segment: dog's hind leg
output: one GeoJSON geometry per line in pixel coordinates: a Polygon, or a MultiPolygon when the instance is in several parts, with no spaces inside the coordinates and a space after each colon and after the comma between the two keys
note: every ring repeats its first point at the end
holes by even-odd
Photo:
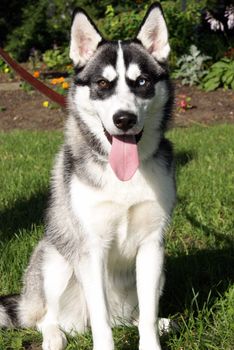
{"type": "Polygon", "coordinates": [[[53,248],[49,248],[45,256],[43,267],[43,274],[44,292],[46,308],[46,313],[44,317],[37,323],[37,328],[41,331],[43,336],[42,350],[61,350],[65,348],[67,342],[64,333],[60,330],[59,325],[59,315],[60,299],[65,290],[72,275],[72,268],[64,258],[53,248]]]}

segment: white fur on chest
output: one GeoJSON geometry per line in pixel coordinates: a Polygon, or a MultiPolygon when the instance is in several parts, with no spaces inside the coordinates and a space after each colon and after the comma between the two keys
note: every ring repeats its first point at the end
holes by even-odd
{"type": "Polygon", "coordinates": [[[165,223],[172,207],[174,198],[174,192],[171,178],[159,165],[150,163],[144,165],[144,171],[140,168],[131,180],[126,182],[122,182],[116,178],[109,166],[103,176],[104,188],[97,188],[91,187],[82,182],[74,175],[71,182],[70,192],[71,196],[71,206],[73,212],[83,227],[86,237],[91,239],[94,244],[98,243],[108,246],[115,246],[121,255],[126,255],[126,258],[130,258],[135,252],[141,241],[154,232],[165,223]]]}

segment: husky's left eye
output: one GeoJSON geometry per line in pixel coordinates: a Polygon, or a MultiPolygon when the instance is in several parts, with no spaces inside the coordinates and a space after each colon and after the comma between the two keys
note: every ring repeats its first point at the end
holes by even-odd
{"type": "Polygon", "coordinates": [[[104,89],[109,89],[110,87],[110,82],[104,79],[102,79],[97,82],[99,88],[104,89]]]}
{"type": "Polygon", "coordinates": [[[144,87],[149,85],[149,80],[143,77],[139,77],[136,81],[136,85],[139,87],[144,87]]]}

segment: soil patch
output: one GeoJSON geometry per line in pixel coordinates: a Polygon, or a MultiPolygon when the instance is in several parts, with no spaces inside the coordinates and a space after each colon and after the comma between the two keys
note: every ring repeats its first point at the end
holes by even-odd
{"type": "Polygon", "coordinates": [[[234,123],[234,90],[227,90],[219,89],[215,91],[210,92],[206,92],[195,87],[183,86],[178,81],[175,85],[175,93],[177,103],[180,95],[184,95],[192,98],[190,103],[192,108],[185,111],[179,111],[178,108],[175,108],[174,113],[174,124],[177,126],[189,126],[193,124],[199,123],[203,124],[226,123],[234,123]]]}
{"type": "Polygon", "coordinates": [[[18,90],[14,91],[0,91],[0,130],[8,131],[14,129],[40,130],[44,130],[61,129],[63,126],[66,114],[66,112],[61,108],[57,107],[53,109],[43,107],[43,102],[48,99],[36,91],[28,93],[22,90],[18,90]]]}
{"type": "MultiPolygon", "coordinates": [[[[43,130],[62,129],[66,116],[67,112],[61,108],[54,105],[54,109],[47,108],[43,106],[43,102],[49,99],[36,91],[27,92],[21,89],[14,90],[6,89],[1,89],[1,83],[6,83],[4,75],[0,75],[0,130],[8,131],[14,129],[43,130]]],[[[176,102],[174,108],[173,126],[186,127],[195,124],[201,124],[210,125],[216,123],[234,123],[234,91],[228,90],[226,91],[219,89],[213,92],[205,92],[195,87],[182,86],[179,82],[175,82],[175,89],[176,102]],[[185,111],[178,109],[177,104],[182,96],[191,97],[190,103],[192,108],[185,111]]]]}

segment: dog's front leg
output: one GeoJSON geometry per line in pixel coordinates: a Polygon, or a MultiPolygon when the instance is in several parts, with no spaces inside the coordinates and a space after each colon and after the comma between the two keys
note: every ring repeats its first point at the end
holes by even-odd
{"type": "Polygon", "coordinates": [[[78,278],[81,279],[84,291],[88,309],[89,313],[92,332],[93,338],[93,350],[113,350],[114,346],[111,329],[108,310],[107,300],[106,296],[105,279],[104,257],[104,253],[101,249],[97,247],[93,247],[86,256],[82,257],[81,261],[79,263],[78,274],[79,274],[78,278]]]}
{"type": "Polygon", "coordinates": [[[140,339],[139,350],[161,350],[159,339],[158,331],[156,327],[160,289],[161,275],[163,266],[164,250],[162,244],[156,240],[151,240],[142,244],[138,251],[136,262],[137,288],[139,307],[139,326],[138,324],[140,339]]]}

